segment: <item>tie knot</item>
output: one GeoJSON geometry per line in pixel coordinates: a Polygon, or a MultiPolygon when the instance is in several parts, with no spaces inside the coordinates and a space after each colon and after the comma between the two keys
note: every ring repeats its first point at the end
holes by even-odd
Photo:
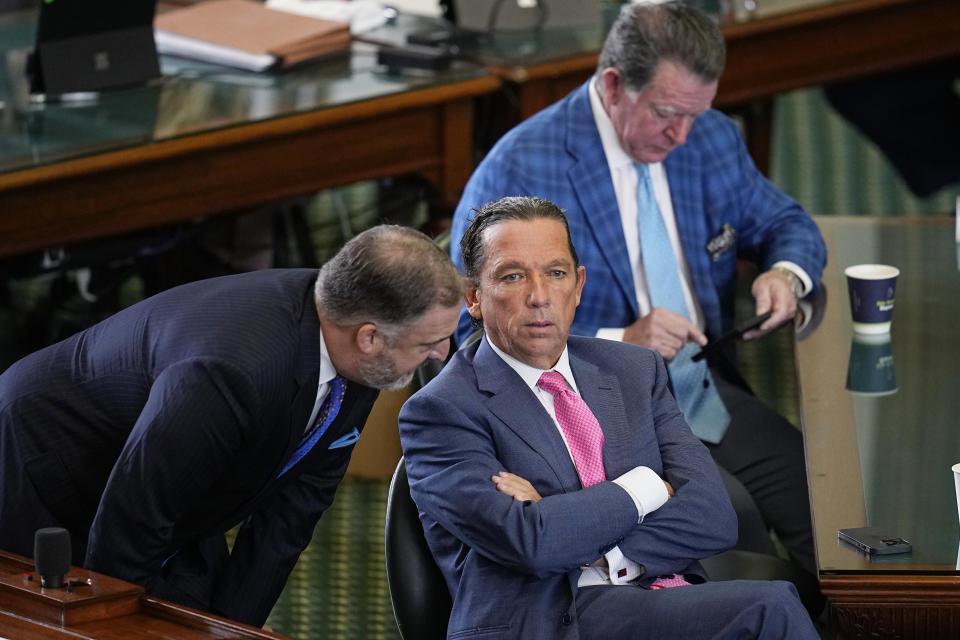
{"type": "Polygon", "coordinates": [[[555,396],[559,393],[569,391],[569,388],[562,374],[556,371],[547,371],[542,374],[538,381],[538,385],[545,390],[555,396]]]}

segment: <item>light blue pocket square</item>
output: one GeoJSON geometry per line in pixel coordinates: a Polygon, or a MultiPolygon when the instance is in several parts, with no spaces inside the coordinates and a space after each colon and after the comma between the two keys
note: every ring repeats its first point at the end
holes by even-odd
{"type": "Polygon", "coordinates": [[[360,437],[360,431],[355,427],[352,431],[340,437],[329,445],[328,449],[332,449],[341,448],[353,445],[360,437]]]}

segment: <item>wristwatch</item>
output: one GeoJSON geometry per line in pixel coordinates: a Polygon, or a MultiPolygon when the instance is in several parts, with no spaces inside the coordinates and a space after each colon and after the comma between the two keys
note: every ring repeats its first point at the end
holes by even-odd
{"type": "Polygon", "coordinates": [[[800,279],[794,272],[787,268],[780,266],[775,266],[770,269],[786,274],[790,287],[791,291],[795,298],[800,299],[803,295],[804,286],[800,279]]]}

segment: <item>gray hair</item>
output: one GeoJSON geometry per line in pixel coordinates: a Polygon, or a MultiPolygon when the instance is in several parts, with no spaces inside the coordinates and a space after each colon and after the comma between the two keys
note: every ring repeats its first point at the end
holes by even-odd
{"type": "Polygon", "coordinates": [[[719,81],[725,62],[725,45],[722,34],[716,22],[700,11],[679,0],[670,0],[660,3],[643,3],[624,6],[607,37],[600,54],[596,73],[597,77],[608,67],[619,70],[627,89],[639,92],[652,78],[660,61],[666,59],[681,65],[707,82],[719,81]]]}
{"type": "Polygon", "coordinates": [[[552,202],[534,197],[522,197],[518,196],[501,198],[474,209],[476,213],[460,241],[461,254],[465,273],[474,285],[478,286],[485,259],[483,236],[485,230],[495,225],[508,220],[554,219],[562,223],[566,232],[570,253],[575,266],[579,266],[579,260],[570,236],[569,226],[563,210],[552,202]]]}
{"type": "Polygon", "coordinates": [[[346,243],[334,257],[321,267],[315,286],[315,300],[321,311],[337,325],[348,326],[371,322],[391,341],[435,305],[450,307],[462,301],[465,282],[446,253],[426,235],[411,228],[395,225],[380,225],[364,231],[346,243]]]}

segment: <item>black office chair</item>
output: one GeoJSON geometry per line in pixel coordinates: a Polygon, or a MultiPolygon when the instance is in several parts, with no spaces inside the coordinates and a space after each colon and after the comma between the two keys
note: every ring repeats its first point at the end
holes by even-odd
{"type": "Polygon", "coordinates": [[[416,506],[410,495],[404,460],[401,456],[391,480],[388,495],[385,529],[385,548],[387,581],[396,622],[403,640],[442,640],[446,637],[447,625],[452,603],[445,581],[427,546],[416,506]]]}

